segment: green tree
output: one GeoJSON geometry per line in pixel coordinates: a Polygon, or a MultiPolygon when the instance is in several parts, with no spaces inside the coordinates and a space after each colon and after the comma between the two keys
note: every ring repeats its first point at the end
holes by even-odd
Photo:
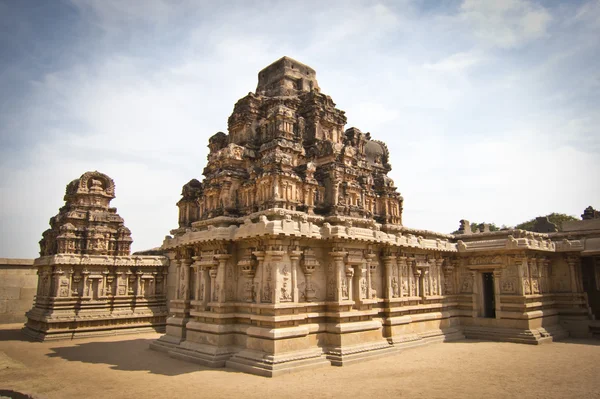
{"type": "MultiPolygon", "coordinates": [[[[552,214],[545,215],[551,223],[555,224],[560,232],[562,230],[562,226],[563,222],[568,221],[576,221],[580,219],[566,214],[556,213],[550,213],[552,214]]],[[[536,217],[532,219],[527,221],[519,224],[515,226],[516,229],[520,229],[524,230],[533,231],[534,226],[536,221],[536,217]]]]}

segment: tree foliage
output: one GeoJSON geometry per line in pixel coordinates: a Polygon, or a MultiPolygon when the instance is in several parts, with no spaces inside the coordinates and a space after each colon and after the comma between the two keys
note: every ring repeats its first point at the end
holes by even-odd
{"type": "MultiPolygon", "coordinates": [[[[559,231],[562,231],[562,226],[563,222],[568,221],[576,221],[580,219],[570,215],[558,213],[550,213],[552,214],[545,215],[551,223],[554,223],[557,227],[559,231]]],[[[533,231],[536,222],[536,218],[527,221],[519,224],[514,227],[516,229],[520,229],[524,230],[533,231]]],[[[484,223],[470,222],[471,231],[475,232],[476,230],[483,231],[483,227],[484,223]]],[[[490,231],[504,230],[510,228],[505,225],[503,225],[500,227],[493,223],[488,223],[490,231]]],[[[458,234],[460,230],[455,230],[450,234],[458,234]]]]}
{"type": "MultiPolygon", "coordinates": [[[[559,231],[562,231],[562,226],[563,222],[568,221],[575,221],[580,220],[573,216],[568,215],[559,213],[552,213],[544,216],[552,223],[554,223],[557,227],[559,231]]],[[[533,231],[534,226],[536,221],[536,217],[532,219],[527,221],[519,224],[515,226],[516,229],[520,229],[524,230],[533,231]]]]}

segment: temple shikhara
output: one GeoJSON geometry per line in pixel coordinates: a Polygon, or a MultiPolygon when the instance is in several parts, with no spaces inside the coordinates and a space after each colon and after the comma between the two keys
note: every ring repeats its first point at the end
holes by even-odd
{"type": "Polygon", "coordinates": [[[66,186],[65,204],[50,221],[51,228],[45,231],[40,242],[40,257],[33,263],[38,269],[39,280],[34,307],[27,313],[26,334],[40,340],[70,338],[74,336],[97,335],[164,329],[167,312],[166,303],[167,261],[162,257],[140,256],[130,256],[131,233],[109,202],[115,197],[115,186],[112,179],[100,172],[87,172],[66,186]]]}
{"type": "Polygon", "coordinates": [[[600,314],[600,214],[591,207],[585,211],[581,221],[565,222],[560,231],[544,217],[536,223],[536,232],[515,229],[471,231],[470,222],[463,220],[458,234],[445,234],[405,227],[402,221],[403,199],[389,175],[391,154],[377,136],[346,125],[346,117],[329,96],[321,92],[314,69],[285,56],[259,72],[257,89],[237,102],[228,121],[227,133],[219,132],[208,139],[209,155],[202,179],[194,179],[183,185],[178,224],[154,255],[129,255],[130,233],[109,203],[114,196],[114,182],[100,172],[87,173],[67,186],[66,203],[42,237],[40,257],[36,261],[40,277],[35,306],[28,314],[27,331],[38,337],[166,326],[166,333],[150,347],[180,359],[215,367],[227,367],[267,377],[320,365],[342,365],[405,348],[435,342],[473,338],[536,344],[570,336],[585,337],[597,333],[589,322],[600,314]]]}

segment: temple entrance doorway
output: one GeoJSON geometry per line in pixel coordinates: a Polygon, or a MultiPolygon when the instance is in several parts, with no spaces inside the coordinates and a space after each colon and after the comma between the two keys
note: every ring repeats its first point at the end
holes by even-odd
{"type": "Polygon", "coordinates": [[[492,272],[486,272],[482,273],[483,281],[483,288],[482,292],[483,298],[483,317],[490,318],[496,318],[495,309],[495,300],[494,281],[494,277],[492,272]]]}

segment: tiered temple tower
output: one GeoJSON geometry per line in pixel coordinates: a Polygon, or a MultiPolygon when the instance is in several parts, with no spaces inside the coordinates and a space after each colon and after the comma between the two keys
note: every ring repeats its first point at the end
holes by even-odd
{"type": "Polygon", "coordinates": [[[130,256],[131,233],[109,202],[115,197],[114,180],[99,172],[88,172],[67,185],[64,205],[50,221],[51,228],[44,232],[40,245],[40,256],[33,264],[38,267],[38,287],[34,307],[27,314],[28,320],[24,331],[38,340],[64,338],[82,335],[100,335],[148,330],[163,330],[167,313],[166,304],[167,260],[161,256],[130,256]]]}
{"type": "Polygon", "coordinates": [[[468,336],[531,343],[542,342],[587,328],[588,311],[576,265],[583,244],[568,237],[554,243],[548,235],[515,230],[474,233],[465,228],[457,237],[402,226],[403,200],[387,173],[391,170],[387,146],[355,128],[345,129],[346,117],[329,96],[321,93],[314,70],[286,56],[259,72],[257,90],[238,101],[228,122],[228,134],[218,132],[209,139],[209,152],[204,181],[192,180],[184,186],[179,206],[179,226],[165,240],[162,247],[172,260],[169,275],[174,291],[166,334],[150,346],[176,357],[212,366],[225,366],[267,376],[324,364],[339,365],[405,347],[468,336]]]}

